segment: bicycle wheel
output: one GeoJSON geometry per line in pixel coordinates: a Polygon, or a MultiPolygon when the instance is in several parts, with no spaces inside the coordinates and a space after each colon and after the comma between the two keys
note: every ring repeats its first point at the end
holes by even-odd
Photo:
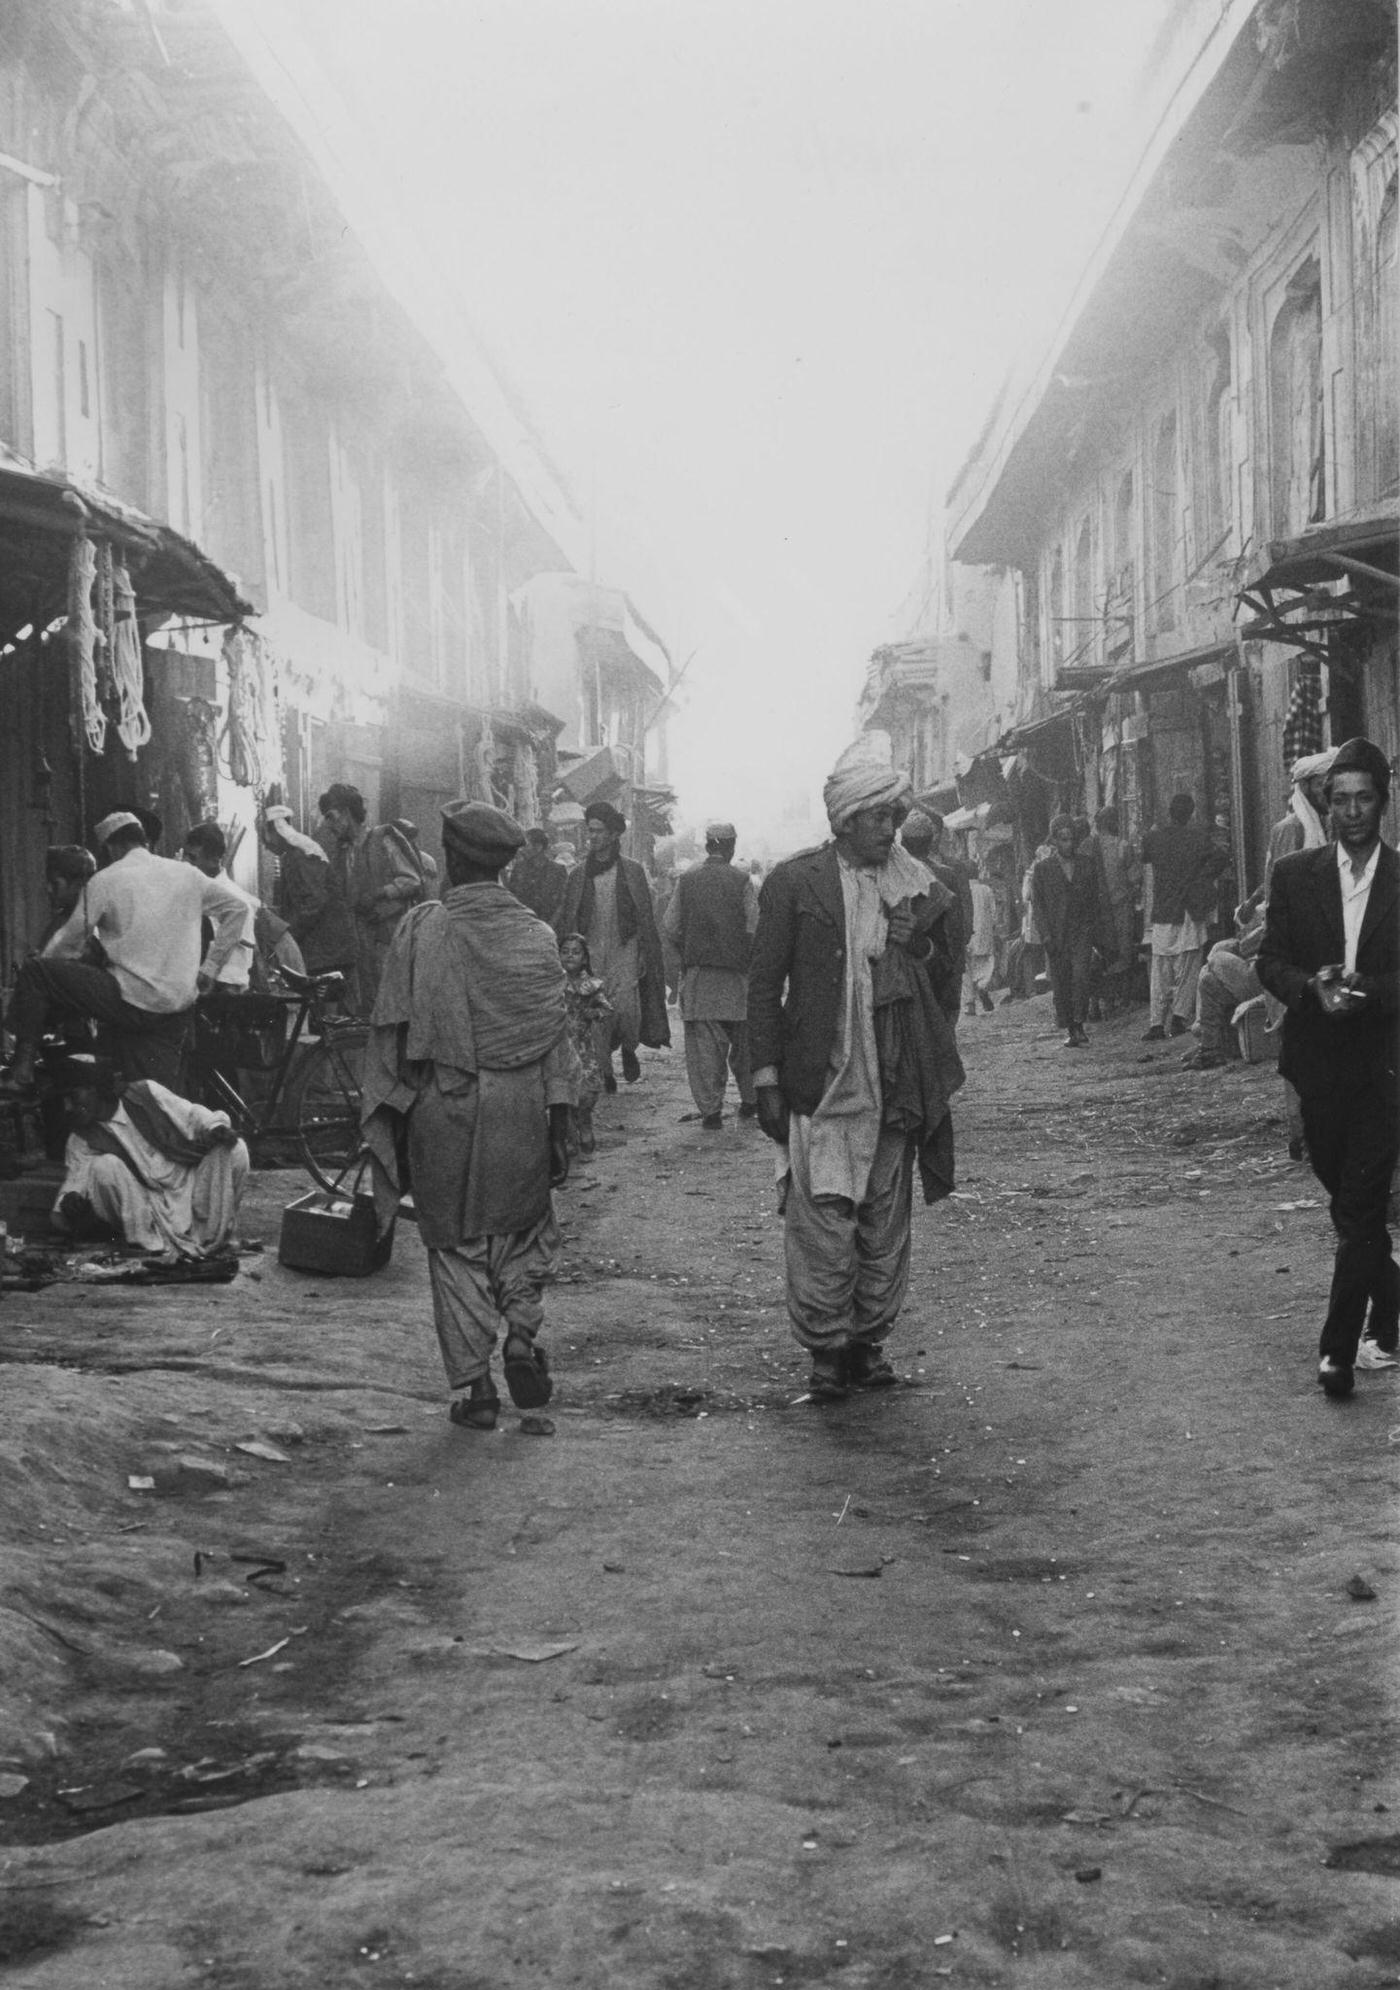
{"type": "Polygon", "coordinates": [[[323,1037],[308,1057],[297,1091],[296,1118],[298,1142],[306,1166],[320,1186],[331,1190],[359,1151],[363,1056],[369,1033],[366,1027],[337,1028],[333,1035],[323,1037]]]}

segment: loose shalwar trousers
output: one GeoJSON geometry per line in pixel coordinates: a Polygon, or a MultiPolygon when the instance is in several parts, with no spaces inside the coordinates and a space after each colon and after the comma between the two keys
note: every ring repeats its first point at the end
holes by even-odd
{"type": "Polygon", "coordinates": [[[784,1207],[787,1298],[790,1319],[797,1339],[808,1350],[835,1353],[857,1344],[878,1344],[892,1327],[905,1299],[909,1278],[914,1141],[903,1129],[882,1127],[864,1198],[858,1205],[845,1197],[811,1195],[803,1145],[795,1140],[789,1147],[790,1170],[784,1207]]]}
{"type": "Polygon", "coordinates": [[[743,1021],[702,1020],[684,1022],[687,1074],[693,1098],[702,1116],[716,1116],[722,1111],[726,1087],[726,1062],[733,1075],[741,1104],[752,1105],[755,1099],[748,1045],[747,1023],[743,1021]]]}
{"type": "Polygon", "coordinates": [[[533,1226],[517,1232],[468,1238],[453,1248],[430,1248],[428,1254],[435,1324],[449,1389],[461,1390],[486,1373],[502,1322],[506,1332],[533,1343],[543,1322],[543,1290],[556,1276],[560,1247],[558,1227],[552,1207],[533,1226]]]}
{"type": "Polygon", "coordinates": [[[1203,960],[1204,948],[1195,948],[1179,952],[1152,954],[1150,970],[1150,1026],[1165,1028],[1170,1017],[1189,1026],[1195,1017],[1197,983],[1203,960]]]}

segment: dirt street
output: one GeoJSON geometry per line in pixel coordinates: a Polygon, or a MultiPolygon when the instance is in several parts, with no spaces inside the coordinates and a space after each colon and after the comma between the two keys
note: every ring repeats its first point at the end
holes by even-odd
{"type": "Polygon", "coordinates": [[[1400,1982],[1395,1490],[1400,1394],[1394,1373],[1362,1376],[1349,1404],[1321,1398],[1312,1354],[1331,1253],[1318,1186],[1285,1158],[1278,1081],[1264,1068],[1184,1074],[1176,1046],[1142,1046],[1140,1013],[1096,1031],[1088,1053],[1061,1052],[1044,999],[961,1025],[970,1081],[958,1104],[960,1194],[917,1218],[914,1290],[892,1352],[905,1386],[817,1408],[783,1313],[771,1149],[751,1125],[707,1135],[691,1120],[680,1054],[645,1057],[643,1084],[602,1109],[600,1152],[563,1193],[569,1274],[551,1300],[552,1436],[448,1427],[417,1233],[401,1230],[389,1270],[364,1283],[304,1278],[275,1265],[276,1215],[298,1178],[261,1177],[244,1228],[268,1241],[232,1287],[119,1294],[65,1285],[0,1307],[7,1414],[0,1449],[6,1540],[0,1607],[0,1964],[14,1990],[334,1990],[358,1982],[436,1990],[755,1990],[768,1985],[991,1985],[1356,1990],[1400,1982]]]}

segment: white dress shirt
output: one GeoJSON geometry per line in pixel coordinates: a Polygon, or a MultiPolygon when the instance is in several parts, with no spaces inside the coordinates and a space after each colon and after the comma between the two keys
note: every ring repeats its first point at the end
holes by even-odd
{"type": "Polygon", "coordinates": [[[1347,972],[1355,972],[1359,940],[1381,847],[1378,841],[1358,878],[1343,843],[1337,844],[1337,861],[1341,890],[1345,942],[1344,967],[1347,972]]]}
{"type": "Polygon", "coordinates": [[[238,947],[247,915],[245,899],[226,878],[210,879],[188,864],[160,857],[138,845],[89,880],[72,914],[47,943],[43,954],[53,958],[78,958],[90,937],[97,937],[125,1002],[151,1014],[177,1013],[193,1006],[200,972],[216,976],[238,947]],[[201,964],[201,920],[209,917],[215,931],[206,960],[201,964]]]}

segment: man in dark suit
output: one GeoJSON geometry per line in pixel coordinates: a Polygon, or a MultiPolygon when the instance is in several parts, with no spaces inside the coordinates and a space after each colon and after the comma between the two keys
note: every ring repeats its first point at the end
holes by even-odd
{"type": "Polygon", "coordinates": [[[910,778],[893,770],[888,736],[870,731],[840,758],[824,792],[833,841],[776,866],[763,886],[748,989],[750,1044],[760,1127],[787,1152],[784,1199],[787,1305],[795,1336],[812,1356],[810,1392],[815,1399],[842,1398],[850,1387],[891,1387],[898,1379],[881,1346],[902,1305],[908,1284],[913,1167],[917,1157],[926,1201],[952,1189],[951,1096],[963,1079],[952,1028],[944,1009],[954,956],[963,944],[955,896],[895,842],[910,778]]]}
{"type": "Polygon", "coordinates": [[[1381,1358],[1363,1348],[1361,1365],[1384,1365],[1400,1339],[1400,1283],[1387,1224],[1387,1200],[1400,1148],[1400,1095],[1397,1091],[1397,1039],[1400,1029],[1400,858],[1380,837],[1380,820],[1389,798],[1390,770],[1383,754],[1370,740],[1352,739],[1339,749],[1327,779],[1327,799],[1336,844],[1283,856],[1274,866],[1258,970],[1261,984],[1286,1004],[1280,1071],[1299,1091],[1308,1152],[1315,1173],[1328,1191],[1337,1244],[1328,1309],[1320,1340],[1319,1383],[1330,1397],[1350,1395],[1369,1302],[1369,1336],[1381,1358]]]}
{"type": "Polygon", "coordinates": [[[1072,817],[1058,813],[1048,826],[1053,851],[1035,862],[1031,871],[1031,899],[1045,946],[1057,1024],[1067,1032],[1063,1047],[1083,1048],[1090,1042],[1084,1026],[1089,1007],[1092,959],[1095,942],[1103,937],[1098,867],[1082,849],[1077,825],[1072,817]]]}

